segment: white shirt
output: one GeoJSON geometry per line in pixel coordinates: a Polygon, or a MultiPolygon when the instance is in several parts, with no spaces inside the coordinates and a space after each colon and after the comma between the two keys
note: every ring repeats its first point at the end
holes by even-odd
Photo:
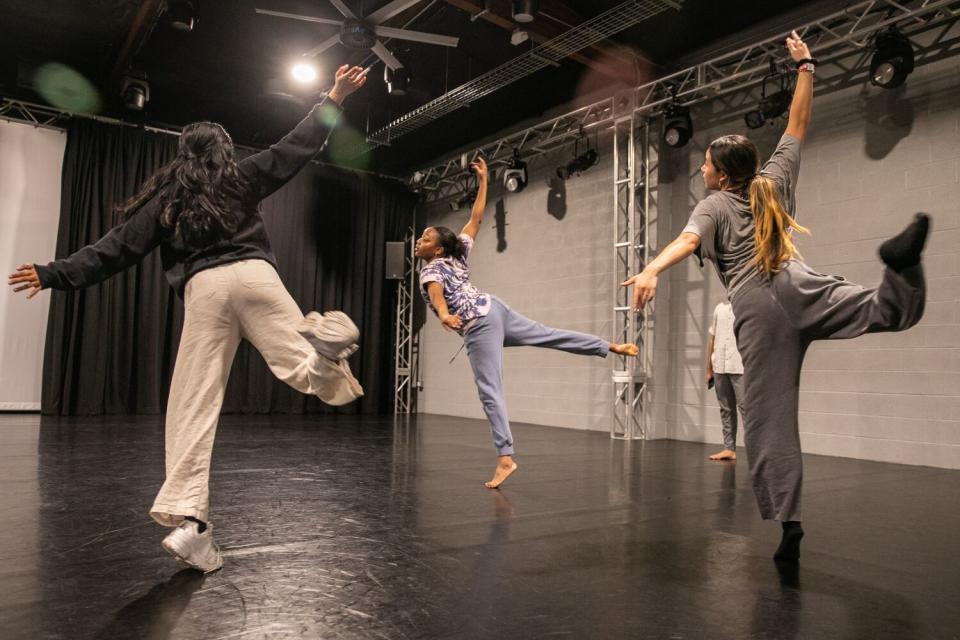
{"type": "Polygon", "coordinates": [[[743,367],[741,357],[738,351],[734,331],[734,316],[730,302],[722,302],[716,306],[709,332],[714,338],[714,346],[711,361],[714,372],[720,374],[743,374],[743,367]]]}

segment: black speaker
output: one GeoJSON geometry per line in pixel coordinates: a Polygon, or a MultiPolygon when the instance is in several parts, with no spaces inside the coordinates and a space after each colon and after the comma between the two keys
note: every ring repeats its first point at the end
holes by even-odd
{"type": "Polygon", "coordinates": [[[402,280],[404,276],[406,242],[385,242],[385,278],[392,280],[402,280]]]}

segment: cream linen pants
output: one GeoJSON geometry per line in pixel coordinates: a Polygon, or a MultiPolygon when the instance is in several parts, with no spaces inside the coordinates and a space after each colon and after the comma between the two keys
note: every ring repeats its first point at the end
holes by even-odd
{"type": "Polygon", "coordinates": [[[177,526],[186,515],[208,522],[209,510],[209,474],[214,438],[231,366],[241,339],[247,339],[262,355],[275,376],[302,393],[314,395],[330,405],[346,405],[364,394],[344,359],[338,363],[321,356],[296,330],[305,317],[285,288],[273,266],[264,260],[249,260],[231,263],[199,272],[187,282],[184,298],[185,319],[171,386],[166,417],[166,479],[149,513],[160,525],[177,526]]]}

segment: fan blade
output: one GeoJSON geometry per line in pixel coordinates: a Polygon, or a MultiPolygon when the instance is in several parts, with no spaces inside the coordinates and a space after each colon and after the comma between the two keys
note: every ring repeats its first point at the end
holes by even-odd
{"type": "Polygon", "coordinates": [[[304,53],[303,56],[315,56],[338,43],[339,41],[339,33],[329,38],[310,50],[304,53]]]}
{"type": "Polygon", "coordinates": [[[383,44],[378,40],[371,49],[386,65],[395,70],[404,67],[383,44]]]}
{"type": "Polygon", "coordinates": [[[338,26],[342,25],[342,20],[336,20],[295,14],[275,11],[256,8],[255,11],[258,14],[297,20],[310,22],[314,23],[334,25],[338,26]]]}
{"type": "Polygon", "coordinates": [[[410,7],[419,3],[422,0],[393,0],[393,1],[375,11],[365,18],[369,22],[374,25],[379,24],[391,18],[410,7]]]}
{"type": "Polygon", "coordinates": [[[356,19],[357,17],[342,0],[330,0],[331,4],[333,4],[341,14],[348,18],[356,19]]]}
{"type": "Polygon", "coordinates": [[[411,30],[388,27],[376,26],[374,30],[377,36],[387,38],[397,39],[420,42],[437,45],[453,47],[457,47],[459,40],[458,38],[411,30]]]}

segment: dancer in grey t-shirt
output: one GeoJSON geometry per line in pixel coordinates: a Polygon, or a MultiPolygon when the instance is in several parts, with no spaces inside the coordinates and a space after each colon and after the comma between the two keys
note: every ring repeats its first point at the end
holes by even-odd
{"type": "Polygon", "coordinates": [[[886,266],[880,286],[872,290],[837,277],[819,274],[801,261],[791,238],[791,230],[806,231],[794,221],[794,195],[799,173],[800,148],[810,119],[815,61],[795,31],[785,43],[797,66],[798,76],[786,130],[770,160],[760,168],[756,147],[744,136],[724,136],[710,143],[701,171],[707,188],[714,191],[696,207],[685,230],[641,272],[623,283],[634,286],[634,308],[641,308],[655,296],[658,274],[697,251],[712,263],[728,291],[736,318],[735,332],[744,367],[745,445],[755,494],[763,518],[780,520],[784,533],[774,558],[793,562],[800,557],[802,465],[798,423],[799,378],[804,354],[813,340],[851,338],[870,332],[905,330],[918,322],[923,314],[925,286],[920,260],[929,227],[929,216],[920,213],[903,232],[882,244],[878,252],[886,266]]]}

